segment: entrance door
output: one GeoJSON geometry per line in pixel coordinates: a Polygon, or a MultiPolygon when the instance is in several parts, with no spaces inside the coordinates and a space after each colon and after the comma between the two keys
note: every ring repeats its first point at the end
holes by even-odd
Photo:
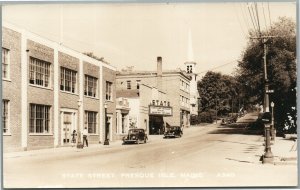
{"type": "Polygon", "coordinates": [[[62,134],[62,141],[63,145],[66,145],[71,143],[72,135],[73,129],[74,131],[73,117],[73,113],[71,112],[63,112],[63,117],[62,134]]]}

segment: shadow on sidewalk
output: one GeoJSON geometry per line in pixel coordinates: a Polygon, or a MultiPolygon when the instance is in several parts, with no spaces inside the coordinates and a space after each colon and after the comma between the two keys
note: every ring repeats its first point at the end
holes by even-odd
{"type": "Polygon", "coordinates": [[[210,132],[210,134],[234,134],[251,135],[261,135],[263,134],[263,130],[259,129],[248,129],[248,126],[252,123],[246,122],[239,122],[235,123],[227,125],[223,125],[219,126],[216,130],[210,132]]]}

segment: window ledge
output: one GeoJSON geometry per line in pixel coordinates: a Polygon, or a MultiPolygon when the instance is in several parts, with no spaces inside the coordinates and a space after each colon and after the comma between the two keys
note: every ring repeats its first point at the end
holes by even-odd
{"type": "Polygon", "coordinates": [[[114,103],[114,101],[112,100],[105,100],[107,101],[105,102],[114,103]]]}
{"type": "Polygon", "coordinates": [[[84,97],[92,99],[99,100],[99,98],[97,97],[95,97],[84,95],[84,97]]]}
{"type": "Polygon", "coordinates": [[[3,81],[12,82],[12,80],[8,78],[2,78],[3,81]]]}
{"type": "Polygon", "coordinates": [[[36,85],[32,84],[29,84],[29,86],[35,87],[47,90],[52,90],[53,92],[53,88],[50,88],[36,85]]]}
{"type": "Polygon", "coordinates": [[[79,94],[78,93],[74,93],[66,91],[60,90],[61,93],[66,93],[67,94],[79,96],[79,94]]]}
{"type": "Polygon", "coordinates": [[[3,133],[3,136],[12,136],[10,132],[5,132],[7,133],[3,133]]]}
{"type": "Polygon", "coordinates": [[[99,136],[99,134],[88,134],[88,136],[99,136]]]}
{"type": "Polygon", "coordinates": [[[36,133],[29,133],[29,136],[53,136],[52,132],[51,134],[49,133],[50,134],[36,133]]]}

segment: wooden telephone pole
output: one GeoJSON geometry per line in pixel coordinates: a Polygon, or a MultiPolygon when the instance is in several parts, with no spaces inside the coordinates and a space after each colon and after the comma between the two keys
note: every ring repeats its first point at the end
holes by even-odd
{"type": "Polygon", "coordinates": [[[269,99],[269,84],[267,72],[267,50],[268,52],[267,45],[268,41],[270,38],[274,38],[278,36],[261,36],[259,37],[249,37],[252,39],[257,39],[262,40],[262,42],[264,46],[264,54],[263,58],[264,62],[264,103],[263,112],[270,112],[269,99]]]}

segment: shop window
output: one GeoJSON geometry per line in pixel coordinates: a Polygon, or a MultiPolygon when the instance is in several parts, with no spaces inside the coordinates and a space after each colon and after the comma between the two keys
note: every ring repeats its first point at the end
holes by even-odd
{"type": "Polygon", "coordinates": [[[84,95],[91,97],[96,97],[97,95],[97,83],[98,79],[94,77],[87,75],[85,75],[85,80],[84,95]]]}
{"type": "Polygon", "coordinates": [[[45,87],[49,87],[50,75],[50,63],[31,57],[30,56],[29,69],[29,83],[32,84],[45,87]]]}
{"type": "Polygon", "coordinates": [[[30,104],[30,124],[29,129],[30,127],[30,133],[50,133],[50,106],[34,104],[30,104]]]}
{"type": "Polygon", "coordinates": [[[87,111],[85,113],[85,124],[88,130],[88,133],[91,134],[96,134],[97,130],[97,112],[87,111]]]}
{"type": "Polygon", "coordinates": [[[61,67],[61,79],[60,90],[68,92],[75,93],[76,91],[76,76],[77,72],[63,67],[61,67]]]}
{"type": "Polygon", "coordinates": [[[9,79],[10,76],[9,75],[10,65],[9,50],[5,48],[2,48],[2,78],[5,79],[9,79]]]}

